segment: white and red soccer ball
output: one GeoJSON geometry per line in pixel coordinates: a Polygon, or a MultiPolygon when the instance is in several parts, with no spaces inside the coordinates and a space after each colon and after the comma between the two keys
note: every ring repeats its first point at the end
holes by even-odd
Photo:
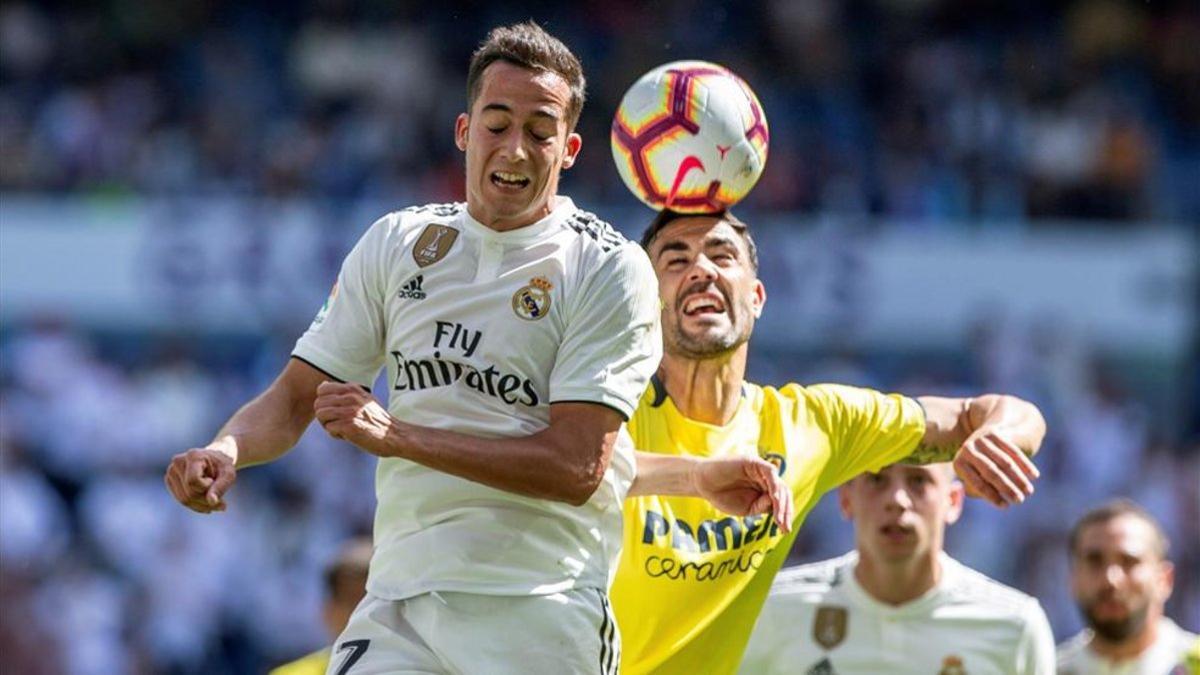
{"type": "Polygon", "coordinates": [[[723,66],[701,61],[678,61],[655,68],[636,81],[624,96],[612,123],[611,142],[614,160],[625,184],[640,200],[656,210],[667,208],[682,213],[713,213],[729,208],[747,195],[761,175],[767,156],[769,134],[766,120],[757,97],[744,81],[723,66]]]}

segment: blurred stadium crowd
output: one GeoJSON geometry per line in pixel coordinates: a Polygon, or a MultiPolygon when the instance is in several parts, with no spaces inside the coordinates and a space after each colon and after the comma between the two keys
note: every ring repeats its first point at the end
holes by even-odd
{"type": "MultiPolygon", "coordinates": [[[[573,194],[586,204],[627,198],[605,150],[611,113],[632,79],[655,64],[700,53],[739,72],[759,92],[772,126],[771,166],[752,200],[759,208],[941,218],[947,222],[1032,216],[1200,220],[1200,194],[1187,187],[1200,165],[1200,23],[1194,3],[1105,0],[949,3],[932,1],[692,2],[641,3],[625,0],[588,6],[537,1],[526,8],[572,45],[592,78],[581,130],[591,149],[567,178],[573,194]]],[[[0,92],[0,141],[5,149],[0,189],[64,191],[213,192],[342,197],[384,195],[402,202],[452,199],[458,190],[459,163],[450,139],[452,119],[462,108],[464,58],[490,26],[511,18],[499,7],[430,12],[424,4],[387,2],[209,3],[172,0],[145,7],[116,0],[102,4],[8,2],[0,13],[0,49],[5,77],[0,92]]]]}
{"type": "MultiPolygon", "coordinates": [[[[592,80],[581,129],[589,149],[565,179],[565,190],[583,204],[629,203],[607,151],[608,118],[628,83],[653,64],[698,55],[727,64],[752,83],[765,105],[773,134],[769,168],[749,204],[753,209],[911,220],[935,227],[1052,217],[1132,229],[1152,220],[1200,223],[1200,12],[1188,2],[989,2],[778,0],[760,3],[537,3],[527,10],[578,52],[592,80]]],[[[48,311],[45,320],[0,327],[0,647],[5,665],[20,673],[252,673],[321,645],[319,571],[343,539],[371,528],[373,458],[311,430],[287,461],[241,473],[229,513],[203,518],[178,507],[162,486],[162,472],[170,455],[207,440],[236,404],[264,388],[291,349],[294,327],[265,336],[169,336],[96,333],[48,311]]],[[[245,195],[419,203],[458,199],[462,162],[450,142],[451,122],[463,106],[466,56],[491,25],[523,17],[477,7],[430,16],[416,3],[137,3],[115,0],[101,4],[7,2],[0,10],[0,191],[48,195],[245,195]]],[[[1052,432],[1040,460],[1044,475],[1030,504],[1002,513],[975,503],[948,536],[952,556],[1040,598],[1060,640],[1081,625],[1067,591],[1065,532],[1074,516],[1112,495],[1130,495],[1164,521],[1179,574],[1168,613],[1186,628],[1200,627],[1200,563],[1200,448],[1161,426],[1120,378],[1082,345],[1069,357],[1041,354],[1020,328],[998,333],[983,329],[953,357],[880,363],[870,355],[778,354],[751,356],[751,379],[764,382],[833,380],[919,394],[994,389],[1026,396],[1046,410],[1052,432]]],[[[851,531],[826,500],[806,524],[792,557],[799,563],[849,550],[851,531]]]]}

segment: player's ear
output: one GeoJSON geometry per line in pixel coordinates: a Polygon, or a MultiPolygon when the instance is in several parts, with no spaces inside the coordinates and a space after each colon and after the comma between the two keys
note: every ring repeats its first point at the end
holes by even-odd
{"type": "Polygon", "coordinates": [[[1161,601],[1166,602],[1173,592],[1174,580],[1174,567],[1173,563],[1167,560],[1162,560],[1159,564],[1160,566],[1159,591],[1161,595],[1161,601]]]}
{"type": "Polygon", "coordinates": [[[582,141],[581,135],[575,132],[570,132],[567,136],[565,146],[565,152],[562,164],[562,169],[568,169],[572,167],[581,149],[582,141]]]}
{"type": "Polygon", "coordinates": [[[755,317],[760,319],[766,300],[766,293],[764,284],[759,280],[756,279],[751,300],[751,307],[755,317]]]}
{"type": "Polygon", "coordinates": [[[857,479],[852,479],[838,489],[838,500],[839,506],[842,516],[845,520],[853,520],[853,511],[850,496],[850,492],[853,482],[857,479]]]}
{"type": "Polygon", "coordinates": [[[455,143],[459,150],[465,152],[467,147],[469,124],[470,119],[468,113],[460,113],[455,122],[455,143]]]}
{"type": "Polygon", "coordinates": [[[956,479],[952,479],[947,497],[949,500],[949,507],[946,514],[946,524],[954,524],[961,516],[966,495],[964,485],[956,479]]]}

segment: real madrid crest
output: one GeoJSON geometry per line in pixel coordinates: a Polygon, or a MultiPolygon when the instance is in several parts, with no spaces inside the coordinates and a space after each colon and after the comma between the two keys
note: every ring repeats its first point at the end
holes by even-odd
{"type": "Polygon", "coordinates": [[[550,292],[553,286],[547,278],[542,276],[532,277],[530,284],[519,289],[512,297],[512,307],[517,316],[530,321],[541,319],[548,313],[551,305],[551,297],[550,292]]]}

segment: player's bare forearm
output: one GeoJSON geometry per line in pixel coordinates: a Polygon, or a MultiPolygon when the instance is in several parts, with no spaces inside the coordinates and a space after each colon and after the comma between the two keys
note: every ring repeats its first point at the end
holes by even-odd
{"type": "Polygon", "coordinates": [[[239,468],[271,461],[286,453],[294,446],[313,419],[313,403],[318,385],[329,378],[325,374],[301,361],[292,358],[280,375],[267,390],[240,408],[224,425],[207,448],[220,451],[229,456],[239,468]]]}
{"type": "Polygon", "coordinates": [[[461,433],[407,424],[393,417],[370,395],[352,386],[334,383],[321,384],[314,405],[316,417],[330,435],[348,441],[377,456],[407,459],[427,467],[508,492],[578,505],[586,503],[604,478],[623,420],[619,413],[602,405],[586,403],[561,403],[550,405],[550,426],[529,436],[509,438],[481,438],[461,433]]]}
{"type": "Polygon", "coordinates": [[[637,452],[637,475],[628,495],[632,497],[647,495],[678,495],[704,498],[725,513],[742,516],[771,512],[785,533],[789,531],[793,513],[793,503],[790,489],[777,474],[774,466],[758,457],[733,457],[705,458],[637,452]]]}
{"type": "Polygon", "coordinates": [[[570,440],[550,429],[527,437],[498,439],[483,439],[455,432],[413,426],[397,422],[388,438],[391,456],[401,457],[434,469],[502,490],[536,498],[566,502],[576,506],[586,503],[602,481],[616,441],[616,429],[600,438],[570,440]]]}
{"type": "Polygon", "coordinates": [[[701,460],[696,458],[638,451],[636,455],[637,463],[637,473],[628,493],[628,497],[655,495],[674,495],[697,496],[694,477],[697,463],[701,460]]]}
{"type": "Polygon", "coordinates": [[[972,398],[922,397],[918,399],[926,413],[926,431],[915,452],[904,461],[914,463],[927,463],[953,461],[956,472],[967,486],[969,493],[981,496],[999,507],[1021,502],[1034,491],[1032,481],[1040,475],[1030,458],[1038,452],[1046,432],[1045,420],[1035,405],[1013,396],[988,394],[972,398]]]}
{"type": "Polygon", "coordinates": [[[165,486],[182,505],[201,513],[211,513],[225,510],[224,495],[236,481],[237,467],[269,461],[283,454],[293,446],[313,417],[313,404],[318,386],[327,376],[315,368],[293,359],[265,392],[241,408],[224,426],[213,441],[203,448],[193,448],[173,456],[164,476],[165,486]]]}
{"type": "Polygon", "coordinates": [[[962,446],[972,435],[986,429],[1002,432],[1007,440],[1018,448],[1028,457],[1033,457],[1039,450],[1046,431],[1044,418],[1036,406],[1017,397],[997,394],[988,394],[971,398],[918,397],[919,401],[926,413],[926,432],[913,454],[904,461],[909,463],[924,464],[951,461],[962,446]]]}

